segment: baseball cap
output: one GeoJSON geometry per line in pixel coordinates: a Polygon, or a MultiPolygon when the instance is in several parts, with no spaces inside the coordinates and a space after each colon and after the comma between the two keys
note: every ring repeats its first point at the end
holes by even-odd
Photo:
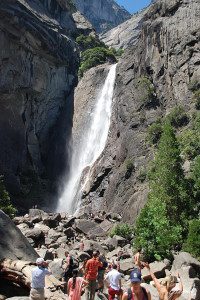
{"type": "Polygon", "coordinates": [[[142,281],[141,276],[141,272],[137,269],[135,269],[131,272],[130,277],[130,281],[133,282],[141,282],[142,281]]]}
{"type": "Polygon", "coordinates": [[[43,263],[44,261],[44,259],[40,257],[41,258],[37,258],[36,260],[36,264],[39,265],[43,263]]]}

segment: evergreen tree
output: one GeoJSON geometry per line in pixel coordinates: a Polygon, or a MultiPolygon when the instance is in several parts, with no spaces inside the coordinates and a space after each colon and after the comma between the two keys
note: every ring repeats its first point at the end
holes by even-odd
{"type": "Polygon", "coordinates": [[[16,210],[11,203],[9,195],[5,188],[3,181],[3,177],[1,175],[0,178],[0,209],[2,210],[11,217],[16,214],[16,210]]]}
{"type": "Polygon", "coordinates": [[[156,255],[161,258],[167,255],[171,249],[178,245],[180,246],[184,232],[184,228],[187,228],[187,219],[190,214],[191,206],[187,191],[188,187],[184,176],[178,143],[173,129],[169,122],[166,122],[163,127],[163,132],[158,146],[158,150],[153,163],[153,166],[149,174],[150,183],[150,190],[147,203],[143,209],[136,223],[136,238],[135,242],[137,246],[142,246],[145,250],[149,259],[156,255]]]}

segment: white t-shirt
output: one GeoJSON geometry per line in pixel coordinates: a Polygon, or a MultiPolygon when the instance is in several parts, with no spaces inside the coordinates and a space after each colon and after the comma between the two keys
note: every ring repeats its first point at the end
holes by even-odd
{"type": "Polygon", "coordinates": [[[45,276],[47,275],[51,275],[51,273],[48,269],[40,267],[37,266],[37,267],[33,269],[32,273],[32,277],[31,288],[36,289],[40,288],[44,288],[45,286],[45,276]]]}
{"type": "Polygon", "coordinates": [[[107,273],[109,274],[107,274],[105,279],[110,283],[110,287],[115,290],[120,290],[120,286],[119,282],[121,278],[121,274],[115,269],[112,270],[107,273]]]}

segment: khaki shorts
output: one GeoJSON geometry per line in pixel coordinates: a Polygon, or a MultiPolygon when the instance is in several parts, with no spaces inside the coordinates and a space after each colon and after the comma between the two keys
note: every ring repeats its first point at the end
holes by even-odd
{"type": "Polygon", "coordinates": [[[30,300],[45,300],[44,291],[44,289],[43,288],[37,289],[35,289],[31,288],[30,295],[30,300]]]}

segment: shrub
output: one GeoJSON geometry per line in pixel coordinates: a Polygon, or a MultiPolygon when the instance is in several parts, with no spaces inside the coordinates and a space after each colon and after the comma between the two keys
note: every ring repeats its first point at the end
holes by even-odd
{"type": "Polygon", "coordinates": [[[200,89],[198,89],[198,90],[194,92],[193,97],[194,102],[195,100],[195,106],[197,110],[200,110],[200,89]]]}
{"type": "Polygon", "coordinates": [[[11,203],[9,195],[5,188],[3,181],[3,177],[1,175],[0,178],[0,209],[2,210],[11,217],[13,217],[16,213],[17,210],[13,207],[12,203],[11,203]]]}
{"type": "Polygon", "coordinates": [[[138,180],[142,183],[146,180],[147,176],[147,172],[143,167],[140,171],[138,176],[137,177],[138,180]]]}
{"type": "Polygon", "coordinates": [[[111,47],[110,49],[116,57],[121,57],[124,52],[124,50],[120,48],[121,49],[116,50],[116,49],[111,47]]]}
{"type": "Polygon", "coordinates": [[[144,106],[148,106],[154,102],[155,100],[155,88],[153,84],[148,77],[143,76],[141,77],[140,77],[138,81],[137,86],[141,93],[141,99],[144,106]]]}
{"type": "Polygon", "coordinates": [[[125,166],[126,170],[125,177],[126,179],[130,178],[131,175],[133,170],[134,170],[134,161],[131,159],[126,159],[125,162],[125,166]]]}
{"type": "Polygon", "coordinates": [[[147,134],[147,139],[150,144],[157,144],[160,139],[162,132],[162,126],[161,122],[157,122],[155,123],[154,123],[148,127],[147,134]]]}
{"type": "Polygon", "coordinates": [[[189,230],[188,234],[187,239],[183,247],[183,251],[184,250],[190,253],[195,257],[198,259],[200,259],[200,220],[198,219],[194,219],[189,222],[189,230]]]}
{"type": "Polygon", "coordinates": [[[194,159],[200,152],[200,133],[196,130],[189,129],[184,131],[179,135],[178,139],[180,145],[181,153],[185,159],[194,159]]]}
{"type": "Polygon", "coordinates": [[[126,223],[121,223],[123,224],[118,224],[113,227],[110,233],[110,236],[113,237],[115,235],[117,235],[129,240],[130,239],[132,238],[133,232],[133,226],[130,225],[126,223]]]}
{"type": "Polygon", "coordinates": [[[95,47],[97,48],[89,49],[87,50],[82,53],[81,60],[81,64],[79,70],[79,74],[81,77],[84,73],[86,71],[91,68],[104,63],[107,61],[116,62],[116,59],[114,55],[111,50],[101,47],[95,47]]]}
{"type": "Polygon", "coordinates": [[[184,110],[183,107],[179,106],[176,106],[170,113],[167,117],[167,118],[173,127],[174,126],[176,128],[183,126],[188,124],[189,120],[188,116],[184,110]]]}
{"type": "Polygon", "coordinates": [[[83,51],[84,51],[91,48],[100,47],[109,48],[106,45],[97,38],[93,36],[89,35],[90,36],[85,36],[82,34],[76,38],[76,42],[77,42],[82,52],[83,51]]]}

